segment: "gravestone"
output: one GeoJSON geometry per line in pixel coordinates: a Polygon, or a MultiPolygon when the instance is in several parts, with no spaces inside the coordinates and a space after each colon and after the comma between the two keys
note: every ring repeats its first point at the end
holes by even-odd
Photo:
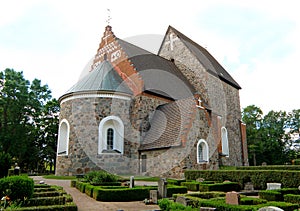
{"type": "Polygon", "coordinates": [[[203,178],[198,178],[197,177],[196,182],[204,182],[206,180],[203,178]]]}
{"type": "Polygon", "coordinates": [[[266,207],[263,207],[258,210],[259,211],[284,211],[284,210],[278,207],[270,206],[266,207]]]}
{"type": "Polygon", "coordinates": [[[267,164],[268,163],[264,162],[260,165],[265,166],[267,166],[267,164]]]}
{"type": "Polygon", "coordinates": [[[217,208],[209,207],[200,207],[200,211],[213,211],[217,210],[217,208]]]}
{"type": "Polygon", "coordinates": [[[158,200],[158,191],[156,190],[150,190],[150,201],[151,199],[153,203],[156,204],[157,204],[158,200]]]}
{"type": "Polygon", "coordinates": [[[176,198],[176,202],[181,204],[185,206],[187,206],[191,205],[191,200],[183,196],[179,196],[176,198]]]}
{"type": "Polygon", "coordinates": [[[160,178],[160,180],[158,182],[158,194],[159,198],[166,198],[167,196],[167,182],[166,178],[160,178]]]}
{"type": "Polygon", "coordinates": [[[251,182],[247,182],[246,184],[245,182],[244,190],[251,191],[255,190],[254,189],[254,187],[252,183],[251,182]]]}
{"type": "Polygon", "coordinates": [[[134,187],[134,176],[130,176],[130,182],[129,187],[132,188],[134,187]]]}
{"type": "Polygon", "coordinates": [[[267,190],[276,190],[281,189],[281,183],[267,183],[267,190]]]}
{"type": "Polygon", "coordinates": [[[240,197],[238,193],[234,191],[230,192],[227,192],[226,195],[226,204],[235,205],[239,205],[240,201],[240,197]]]}

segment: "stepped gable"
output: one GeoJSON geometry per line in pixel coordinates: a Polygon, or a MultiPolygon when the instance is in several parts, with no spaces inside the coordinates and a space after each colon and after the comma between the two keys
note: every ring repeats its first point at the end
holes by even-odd
{"type": "Polygon", "coordinates": [[[188,99],[183,99],[170,103],[158,106],[150,122],[151,127],[149,131],[147,132],[139,149],[140,151],[147,150],[152,150],[162,148],[167,148],[177,146],[184,146],[188,132],[192,124],[193,119],[196,109],[196,104],[194,98],[186,98],[188,99]]]}
{"type": "Polygon", "coordinates": [[[132,92],[113,67],[109,61],[104,60],[95,67],[95,69],[87,74],[87,75],[77,82],[73,87],[68,90],[66,94],[71,93],[79,92],[96,91],[101,91],[122,92],[128,94],[132,94],[132,92]]]}
{"type": "Polygon", "coordinates": [[[232,77],[220,64],[207,50],[177,30],[171,26],[170,25],[167,31],[172,30],[182,41],[186,46],[194,55],[207,71],[208,72],[213,75],[219,78],[223,81],[238,89],[241,89],[240,85],[235,81],[232,77]]]}
{"type": "Polygon", "coordinates": [[[173,62],[172,62],[152,53],[125,41],[121,39],[117,39],[117,41],[126,54],[133,65],[135,69],[142,78],[144,83],[143,92],[155,93],[154,94],[172,99],[180,99],[189,97],[193,95],[195,91],[193,87],[173,62]]]}

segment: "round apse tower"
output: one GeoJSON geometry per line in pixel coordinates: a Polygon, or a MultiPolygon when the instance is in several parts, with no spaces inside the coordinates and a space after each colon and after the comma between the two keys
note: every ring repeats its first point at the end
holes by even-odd
{"type": "Polygon", "coordinates": [[[137,160],[134,155],[138,150],[138,132],[132,129],[129,116],[132,93],[130,89],[117,72],[109,61],[105,60],[100,63],[90,72],[80,80],[59,99],[60,105],[60,116],[57,153],[56,171],[56,175],[73,175],[85,173],[91,170],[103,169],[113,173],[136,173],[137,160]]]}

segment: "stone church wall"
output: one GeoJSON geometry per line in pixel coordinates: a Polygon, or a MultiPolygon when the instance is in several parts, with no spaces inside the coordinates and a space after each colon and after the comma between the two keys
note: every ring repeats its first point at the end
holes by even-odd
{"type": "MultiPolygon", "coordinates": [[[[209,107],[214,115],[218,116],[220,119],[220,127],[225,126],[228,132],[229,150],[231,156],[222,158],[220,165],[221,164],[226,165],[242,165],[241,136],[239,122],[241,118],[239,90],[222,81],[219,78],[209,74],[198,60],[190,51],[180,39],[179,39],[172,43],[175,50],[170,50],[169,46],[163,43],[159,55],[169,60],[173,59],[177,67],[181,70],[183,74],[199,93],[202,99],[209,107]]],[[[219,131],[215,131],[212,127],[207,139],[210,144],[217,148],[218,143],[220,143],[220,135],[216,135],[219,131]],[[217,136],[219,140],[215,140],[217,136]]],[[[218,155],[217,151],[209,155],[218,155]]],[[[174,33],[170,30],[166,36],[169,37],[169,33],[174,33]]],[[[216,129],[220,130],[220,128],[216,129]]]]}
{"type": "Polygon", "coordinates": [[[61,106],[60,120],[66,119],[69,123],[70,127],[69,142],[69,152],[67,156],[57,156],[56,175],[74,175],[86,171],[96,169],[104,169],[113,173],[138,173],[138,150],[140,138],[138,132],[131,125],[129,118],[130,100],[106,98],[79,98],[63,102],[61,106]],[[123,122],[125,130],[124,131],[124,154],[98,154],[99,125],[101,120],[106,117],[111,115],[118,116],[123,122]]]}

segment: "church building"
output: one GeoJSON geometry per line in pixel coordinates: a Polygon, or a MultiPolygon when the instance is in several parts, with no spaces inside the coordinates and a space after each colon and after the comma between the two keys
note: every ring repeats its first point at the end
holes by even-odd
{"type": "Polygon", "coordinates": [[[160,176],[178,178],[182,178],[185,170],[190,169],[219,169],[221,165],[232,166],[248,165],[246,134],[246,127],[241,121],[241,115],[239,94],[240,86],[208,51],[174,28],[169,25],[157,55],[152,53],[115,36],[110,25],[107,25],[92,64],[90,71],[69,89],[64,95],[59,98],[60,106],[60,117],[57,150],[56,175],[73,175],[85,173],[89,171],[103,169],[114,174],[160,176]]]}

